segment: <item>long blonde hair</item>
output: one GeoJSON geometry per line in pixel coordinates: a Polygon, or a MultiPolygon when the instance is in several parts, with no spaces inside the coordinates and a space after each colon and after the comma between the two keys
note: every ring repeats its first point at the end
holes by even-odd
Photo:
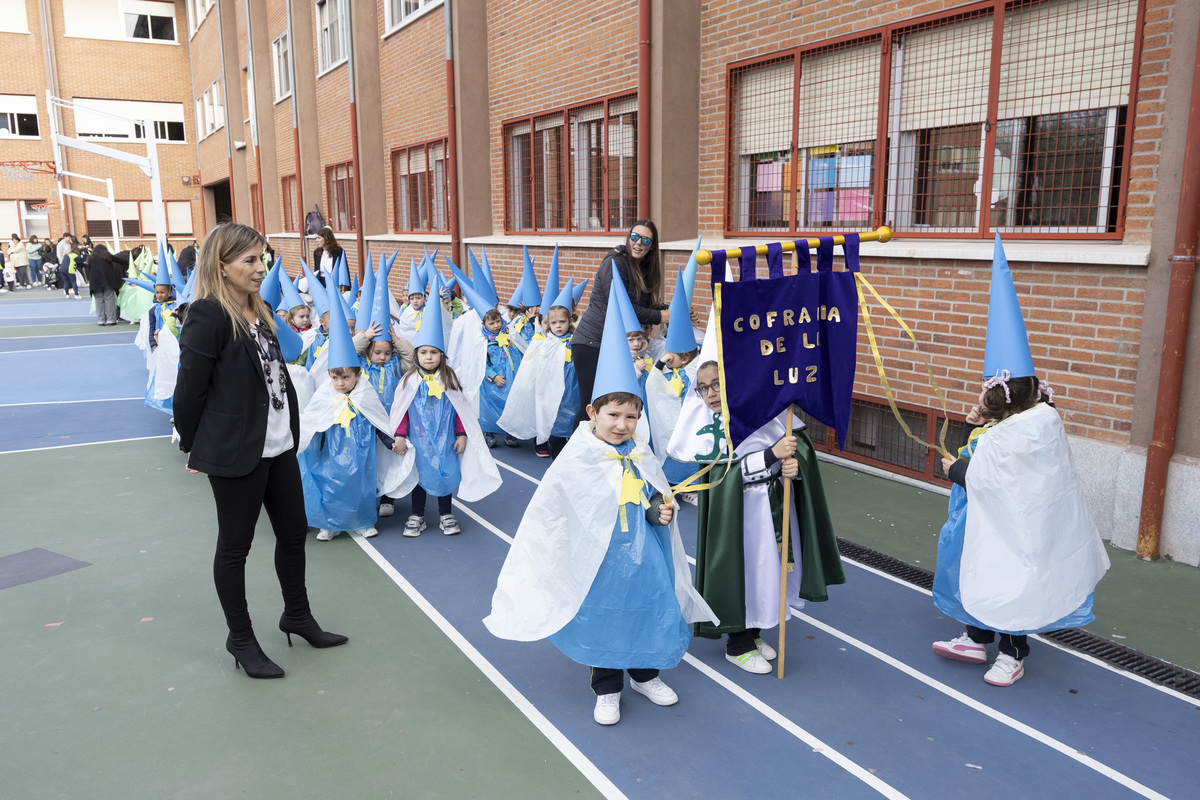
{"type": "MultiPolygon", "coordinates": [[[[218,225],[208,232],[200,247],[197,261],[194,300],[213,299],[219,302],[231,319],[234,337],[241,335],[252,336],[251,328],[243,313],[243,308],[239,298],[230,288],[222,273],[222,265],[233,261],[247,251],[266,244],[264,237],[252,228],[242,224],[231,222],[218,225]]],[[[273,336],[275,329],[274,315],[260,295],[256,292],[249,296],[250,307],[257,317],[260,325],[267,325],[273,336]]]]}

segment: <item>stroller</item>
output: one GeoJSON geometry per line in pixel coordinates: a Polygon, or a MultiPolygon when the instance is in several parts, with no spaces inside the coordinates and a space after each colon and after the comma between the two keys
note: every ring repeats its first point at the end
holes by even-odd
{"type": "Polygon", "coordinates": [[[42,280],[47,290],[62,289],[62,283],[57,264],[47,263],[43,263],[42,272],[42,280]]]}

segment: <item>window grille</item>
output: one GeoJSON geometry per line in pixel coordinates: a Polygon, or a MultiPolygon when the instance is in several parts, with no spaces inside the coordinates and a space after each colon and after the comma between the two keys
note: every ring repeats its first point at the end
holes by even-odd
{"type": "Polygon", "coordinates": [[[396,232],[448,231],[448,175],[446,155],[447,144],[445,138],[392,151],[394,228],[396,232]]]}
{"type": "Polygon", "coordinates": [[[299,231],[300,227],[298,212],[299,207],[297,189],[297,175],[289,175],[281,179],[283,222],[284,231],[299,231]]]}
{"type": "Polygon", "coordinates": [[[941,17],[869,30],[854,38],[792,49],[753,63],[732,65],[728,72],[728,139],[726,173],[726,229],[730,234],[819,232],[823,229],[867,230],[884,223],[909,236],[988,237],[993,229],[1014,236],[1120,238],[1132,123],[1129,107],[1144,0],[995,0],[957,9],[941,17]]]}
{"type": "Polygon", "coordinates": [[[354,202],[354,171],[352,161],[326,167],[327,205],[329,211],[328,224],[336,231],[355,231],[357,223],[354,202]]]}
{"type": "Polygon", "coordinates": [[[510,231],[598,232],[627,229],[637,218],[637,96],[624,96],[595,101],[504,124],[506,229],[510,231]]]}

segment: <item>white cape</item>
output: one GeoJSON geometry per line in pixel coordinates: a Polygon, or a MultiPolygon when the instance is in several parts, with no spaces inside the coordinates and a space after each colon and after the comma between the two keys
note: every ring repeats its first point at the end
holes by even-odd
{"type": "MultiPolygon", "coordinates": [[[[305,451],[315,435],[332,428],[341,406],[341,394],[334,389],[331,382],[327,381],[313,392],[300,416],[300,439],[297,452],[305,451]]],[[[410,492],[415,482],[404,490],[404,479],[412,469],[413,455],[411,451],[402,456],[397,455],[376,439],[377,464],[376,493],[397,497],[410,492]]],[[[360,379],[348,396],[355,413],[363,415],[374,427],[390,436],[394,436],[396,426],[392,425],[377,393],[367,380],[360,379]]]]}
{"type": "MultiPolygon", "coordinates": [[[[519,641],[535,641],[551,635],[562,629],[578,612],[607,553],[619,510],[618,501],[623,470],[620,461],[607,456],[614,450],[593,434],[591,422],[583,422],[543,478],[525,512],[499,576],[493,597],[491,614],[483,621],[491,633],[500,638],[519,641]]],[[[679,532],[676,514],[670,525],[676,596],[685,622],[719,621],[692,585],[691,574],[679,532]]],[[[638,466],[643,479],[661,493],[669,491],[669,485],[658,464],[637,437],[632,456],[642,456],[638,466]]]]}
{"type": "Polygon", "coordinates": [[[158,400],[165,400],[173,397],[178,375],[180,352],[178,340],[168,327],[160,331],[158,339],[158,346],[153,351],[150,357],[150,380],[153,385],[153,399],[158,400]]]}
{"type": "MultiPolygon", "coordinates": [[[[495,462],[486,444],[477,416],[473,415],[468,401],[462,392],[445,389],[445,396],[449,398],[466,432],[467,440],[465,452],[458,456],[462,478],[455,495],[464,502],[475,502],[489,495],[501,486],[502,480],[495,462]]],[[[398,428],[414,398],[422,381],[415,375],[398,387],[393,403],[389,423],[393,432],[398,428]]],[[[405,454],[403,484],[407,488],[396,493],[388,492],[389,496],[400,496],[412,491],[419,479],[411,443],[405,454]]]]}
{"type": "Polygon", "coordinates": [[[535,339],[527,349],[509,390],[504,410],[497,422],[503,430],[518,439],[535,439],[539,444],[548,441],[565,391],[565,343],[556,337],[550,336],[542,339],[535,339]]]}
{"type": "Polygon", "coordinates": [[[968,500],[960,574],[960,590],[963,609],[988,627],[999,630],[1031,630],[1047,625],[1075,611],[1093,590],[1110,565],[1104,545],[1090,515],[1077,476],[1065,430],[1056,410],[1048,405],[1041,404],[998,423],[979,439],[966,476],[968,500]]]}
{"type": "Polygon", "coordinates": [[[653,435],[654,453],[661,463],[666,461],[668,445],[675,431],[681,410],[682,398],[675,394],[674,389],[661,371],[652,367],[647,378],[646,391],[647,399],[646,418],[648,418],[649,430],[653,435]]]}
{"type": "Polygon", "coordinates": [[[312,375],[302,366],[294,364],[287,364],[287,371],[297,398],[298,410],[302,414],[315,391],[316,385],[312,375]]]}
{"type": "Polygon", "coordinates": [[[458,377],[463,387],[463,391],[477,418],[479,413],[479,398],[481,385],[486,375],[487,361],[487,341],[483,335],[481,319],[475,309],[467,309],[454,323],[449,334],[448,347],[453,356],[448,356],[448,362],[458,377]]]}
{"type": "Polygon", "coordinates": [[[139,327],[134,343],[144,353],[147,368],[153,371],[152,362],[152,350],[149,339],[149,315],[153,309],[153,305],[150,310],[144,312],[139,321],[139,327]]]}

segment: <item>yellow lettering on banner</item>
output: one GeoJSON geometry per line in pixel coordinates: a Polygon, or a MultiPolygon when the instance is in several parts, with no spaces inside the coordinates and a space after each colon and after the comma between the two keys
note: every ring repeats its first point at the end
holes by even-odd
{"type": "Polygon", "coordinates": [[[773,376],[773,381],[774,385],[779,386],[784,385],[784,382],[779,379],[778,370],[775,370],[773,376]]]}
{"type": "Polygon", "coordinates": [[[818,368],[816,365],[806,367],[807,373],[806,382],[816,382],[817,380],[816,376],[818,368]]]}
{"type": "Polygon", "coordinates": [[[818,307],[818,320],[826,320],[826,306],[822,305],[818,307]]]}
{"type": "Polygon", "coordinates": [[[768,356],[772,354],[773,348],[771,341],[767,339],[762,339],[760,342],[761,355],[768,356]]]}
{"type": "Polygon", "coordinates": [[[752,330],[758,330],[760,326],[760,318],[756,315],[751,315],[749,319],[749,325],[752,330]]]}
{"type": "Polygon", "coordinates": [[[812,320],[806,308],[802,307],[799,314],[798,322],[802,324],[804,323],[811,322],[812,320]]]}
{"type": "MultiPolygon", "coordinates": [[[[794,384],[799,381],[799,367],[794,367],[788,369],[788,378],[787,382],[794,384]]],[[[778,370],[774,370],[773,382],[775,386],[782,386],[785,382],[780,379],[778,370]]]]}
{"type": "Polygon", "coordinates": [[[733,327],[736,332],[743,332],[744,328],[742,327],[742,323],[744,318],[739,317],[734,320],[733,327]]]}
{"type": "Polygon", "coordinates": [[[781,336],[776,339],[775,349],[777,353],[785,353],[784,341],[785,337],[781,336]]]}
{"type": "Polygon", "coordinates": [[[771,328],[775,319],[778,316],[778,312],[771,311],[766,313],[765,317],[766,319],[766,327],[771,328]]]}
{"type": "Polygon", "coordinates": [[[783,326],[790,326],[794,325],[794,312],[790,309],[786,309],[783,313],[783,326]]]}
{"type": "MultiPolygon", "coordinates": [[[[807,331],[803,335],[802,345],[806,349],[813,349],[818,345],[808,341],[807,331]]],[[[819,338],[818,341],[819,344],[819,338]]]]}
{"type": "Polygon", "coordinates": [[[828,314],[828,322],[840,322],[840,314],[837,307],[831,307],[828,314]]]}

